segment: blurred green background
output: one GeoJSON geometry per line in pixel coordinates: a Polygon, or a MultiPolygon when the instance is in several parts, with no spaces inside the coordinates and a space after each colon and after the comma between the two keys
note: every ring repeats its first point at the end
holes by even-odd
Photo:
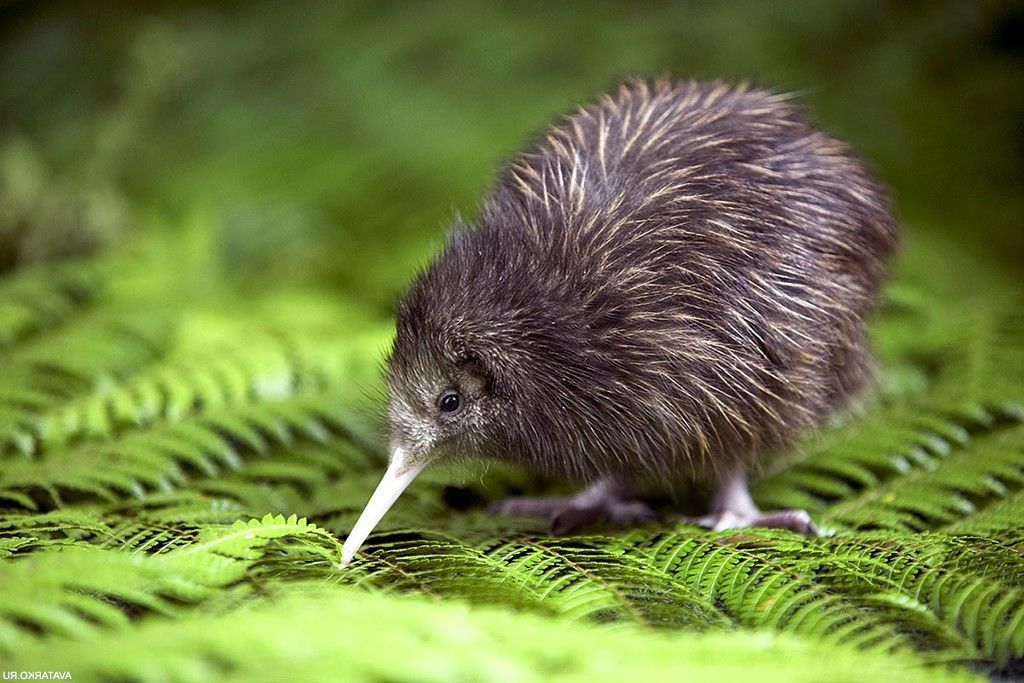
{"type": "Polygon", "coordinates": [[[230,281],[248,293],[285,284],[326,286],[387,311],[415,267],[427,259],[456,210],[471,217],[498,164],[544,123],[630,74],[745,79],[799,94],[817,122],[854,145],[893,189],[900,217],[916,232],[934,233],[964,249],[981,250],[1018,274],[1024,259],[1024,52],[1020,41],[1024,12],[1019,2],[840,2],[438,3],[6,3],[0,7],[0,268],[106,244],[136,250],[142,235],[164,234],[163,248],[192,248],[204,267],[196,295],[230,281]]]}

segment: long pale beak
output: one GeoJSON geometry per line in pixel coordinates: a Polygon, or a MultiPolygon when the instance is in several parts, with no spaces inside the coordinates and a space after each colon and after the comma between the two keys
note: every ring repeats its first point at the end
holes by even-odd
{"type": "Polygon", "coordinates": [[[349,564],[365,540],[405,489],[426,466],[426,461],[410,464],[407,453],[402,448],[394,449],[388,468],[344,543],[339,568],[343,568],[349,564]]]}

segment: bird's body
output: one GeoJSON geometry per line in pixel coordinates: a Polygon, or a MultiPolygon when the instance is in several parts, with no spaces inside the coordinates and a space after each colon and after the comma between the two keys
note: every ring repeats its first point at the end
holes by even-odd
{"type": "MultiPolygon", "coordinates": [[[[753,503],[723,493],[739,486],[743,469],[840,409],[868,383],[871,365],[864,329],[897,237],[884,193],[844,145],[812,127],[787,97],[720,83],[632,82],[558,122],[504,168],[486,199],[477,227],[455,230],[441,255],[414,283],[399,308],[395,346],[390,365],[392,443],[410,468],[440,456],[504,458],[544,472],[599,484],[596,489],[621,502],[625,485],[640,479],[671,483],[681,479],[709,480],[755,524],[753,503]]],[[[578,496],[545,505],[540,500],[511,502],[504,511],[553,515],[585,507],[578,496]]],[[[584,519],[619,516],[601,505],[584,519]]]]}

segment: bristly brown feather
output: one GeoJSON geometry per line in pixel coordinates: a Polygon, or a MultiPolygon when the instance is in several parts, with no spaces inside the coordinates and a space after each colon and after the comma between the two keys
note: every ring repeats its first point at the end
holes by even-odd
{"type": "Polygon", "coordinates": [[[874,303],[898,234],[885,193],[845,145],[812,127],[790,98],[738,84],[633,80],[556,124],[504,168],[487,197],[478,226],[451,239],[438,259],[418,278],[399,307],[396,344],[390,366],[391,394],[407,394],[428,374],[471,363],[485,376],[491,399],[484,418],[450,447],[455,454],[503,457],[546,471],[584,480],[606,475],[634,478],[714,477],[715,472],[789,444],[803,430],[822,422],[864,388],[872,374],[863,321],[874,303]]]}

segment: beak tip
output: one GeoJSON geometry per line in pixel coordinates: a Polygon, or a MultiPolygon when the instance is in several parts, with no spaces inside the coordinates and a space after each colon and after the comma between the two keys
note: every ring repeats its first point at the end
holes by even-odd
{"type": "Polygon", "coordinates": [[[340,560],[336,566],[338,570],[343,570],[349,565],[350,565],[355,555],[355,551],[352,551],[347,548],[343,547],[342,554],[340,560]]]}
{"type": "Polygon", "coordinates": [[[349,565],[370,533],[404,490],[424,467],[426,463],[415,463],[411,465],[406,461],[404,451],[396,450],[386,472],[361,513],[343,545],[338,568],[343,569],[349,565]]]}

